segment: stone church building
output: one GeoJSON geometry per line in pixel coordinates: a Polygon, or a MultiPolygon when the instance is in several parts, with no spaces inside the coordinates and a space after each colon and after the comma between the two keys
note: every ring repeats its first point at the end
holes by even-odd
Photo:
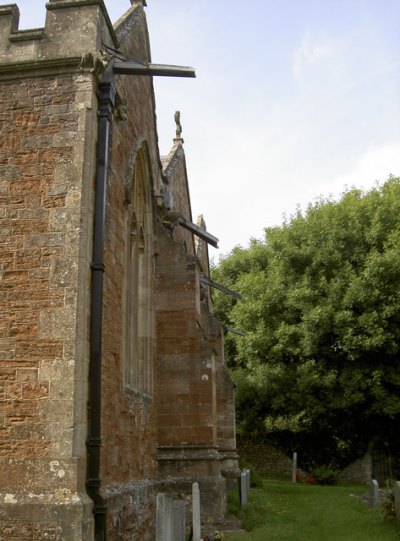
{"type": "Polygon", "coordinates": [[[0,540],[28,541],[155,540],[156,495],[167,491],[190,503],[191,485],[196,481],[200,486],[203,522],[219,521],[225,511],[227,479],[237,474],[234,414],[234,390],[225,368],[223,342],[224,330],[213,314],[209,283],[208,243],[214,243],[202,220],[193,225],[179,114],[172,149],[166,158],[159,155],[152,76],[165,69],[152,66],[143,0],[138,0],[113,27],[102,0],[49,0],[44,28],[20,31],[18,27],[19,11],[16,4],[0,6],[0,499],[0,540]]]}

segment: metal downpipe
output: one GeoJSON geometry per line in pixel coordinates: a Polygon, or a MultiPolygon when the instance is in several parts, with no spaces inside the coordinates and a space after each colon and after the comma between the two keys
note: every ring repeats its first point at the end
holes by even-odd
{"type": "Polygon", "coordinates": [[[86,483],[87,491],[93,502],[95,541],[106,541],[106,522],[107,506],[100,492],[101,485],[100,470],[101,430],[101,391],[103,312],[103,280],[105,268],[104,263],[105,217],[106,208],[110,129],[116,93],[113,74],[113,63],[109,63],[98,86],[98,133],[94,213],[93,250],[91,267],[92,271],[90,342],[88,420],[87,455],[87,476],[86,483]]]}

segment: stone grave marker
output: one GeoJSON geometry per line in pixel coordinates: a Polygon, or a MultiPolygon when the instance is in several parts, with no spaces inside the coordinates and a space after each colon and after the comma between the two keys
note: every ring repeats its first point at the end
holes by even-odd
{"type": "Polygon", "coordinates": [[[395,509],[396,517],[399,522],[400,520],[400,481],[396,481],[394,487],[394,493],[395,509]]]}
{"type": "Polygon", "coordinates": [[[251,473],[249,469],[245,469],[246,477],[247,489],[249,495],[251,483],[251,473]]]}
{"type": "Polygon", "coordinates": [[[185,541],[185,504],[183,500],[176,500],[173,494],[167,493],[157,493],[156,508],[156,541],[185,541]]]}
{"type": "Polygon", "coordinates": [[[293,452],[293,457],[292,474],[292,482],[295,483],[296,483],[297,465],[297,452],[293,452]]]}
{"type": "Polygon", "coordinates": [[[372,479],[370,483],[369,490],[369,506],[371,507],[375,507],[379,502],[379,485],[377,480],[373,479],[372,479]]]}
{"type": "Polygon", "coordinates": [[[158,493],[156,503],[156,541],[172,541],[172,516],[171,512],[172,494],[158,493]]]}
{"type": "Polygon", "coordinates": [[[241,507],[245,507],[248,503],[248,493],[247,476],[246,471],[242,471],[240,478],[240,497],[241,507]]]}
{"type": "Polygon", "coordinates": [[[200,502],[200,492],[198,482],[192,484],[192,517],[193,537],[193,541],[201,541],[201,525],[200,502]]]}
{"type": "Polygon", "coordinates": [[[172,536],[173,541],[185,541],[185,525],[186,521],[185,504],[184,500],[180,500],[174,499],[172,506],[172,536]]]}

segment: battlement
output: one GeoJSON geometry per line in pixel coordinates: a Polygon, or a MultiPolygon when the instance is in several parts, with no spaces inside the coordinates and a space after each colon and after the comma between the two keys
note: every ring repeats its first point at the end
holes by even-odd
{"type": "Polygon", "coordinates": [[[103,43],[113,47],[118,47],[118,41],[103,0],[51,0],[46,5],[46,18],[44,28],[19,30],[19,20],[20,12],[17,4],[0,5],[0,78],[13,77],[14,70],[20,78],[24,69],[28,71],[44,69],[56,65],[58,61],[64,64],[75,64],[83,55],[94,54],[101,49],[103,43]]]}

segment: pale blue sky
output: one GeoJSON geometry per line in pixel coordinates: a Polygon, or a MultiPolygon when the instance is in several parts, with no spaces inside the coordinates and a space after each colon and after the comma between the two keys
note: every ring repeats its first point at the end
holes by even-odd
{"type": "MultiPolygon", "coordinates": [[[[195,66],[198,79],[156,79],[155,86],[161,154],[167,153],[174,137],[174,111],[180,108],[183,128],[194,216],[203,212],[209,231],[220,238],[220,252],[210,249],[215,257],[230,250],[236,244],[246,245],[250,237],[261,237],[265,226],[281,224],[284,214],[289,215],[321,195],[340,194],[346,185],[368,188],[377,180],[385,180],[390,173],[400,176],[400,2],[395,0],[231,0],[148,0],[147,14],[154,62],[195,66]]],[[[18,0],[21,13],[20,28],[44,26],[45,0],[18,0]]],[[[116,21],[130,6],[130,0],[105,0],[112,21],[116,21]]]]}

